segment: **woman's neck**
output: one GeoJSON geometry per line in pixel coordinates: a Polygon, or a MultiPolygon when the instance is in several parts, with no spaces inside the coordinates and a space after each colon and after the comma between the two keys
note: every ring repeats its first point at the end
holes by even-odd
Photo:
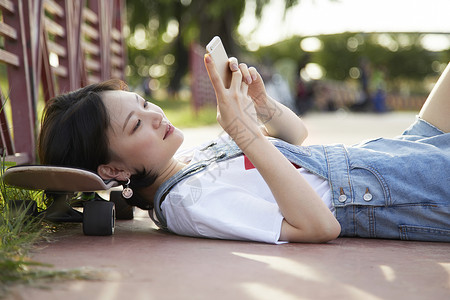
{"type": "Polygon", "coordinates": [[[169,162],[169,163],[165,169],[160,173],[154,183],[150,186],[142,189],[138,191],[139,195],[145,199],[146,199],[152,203],[153,203],[153,199],[156,193],[156,192],[161,185],[171,177],[181,170],[186,164],[183,163],[174,158],[169,162]]]}

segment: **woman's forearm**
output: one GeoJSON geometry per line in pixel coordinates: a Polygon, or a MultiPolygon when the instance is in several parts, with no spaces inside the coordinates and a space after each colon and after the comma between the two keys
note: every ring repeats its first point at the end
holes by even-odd
{"type": "Polygon", "coordinates": [[[252,141],[252,143],[246,146],[245,153],[258,170],[268,185],[278,204],[286,222],[283,225],[280,239],[285,240],[299,242],[325,242],[336,238],[340,232],[340,226],[338,222],[319,196],[293,165],[264,137],[258,137],[252,141]]]}
{"type": "Polygon", "coordinates": [[[301,118],[297,116],[294,112],[282,104],[268,96],[267,105],[267,114],[263,115],[259,114],[259,118],[265,127],[268,135],[274,137],[279,138],[289,143],[296,145],[301,145],[308,135],[307,129],[301,118]]]}

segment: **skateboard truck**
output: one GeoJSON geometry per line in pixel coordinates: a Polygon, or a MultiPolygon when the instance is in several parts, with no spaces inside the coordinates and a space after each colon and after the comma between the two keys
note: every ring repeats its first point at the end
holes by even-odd
{"type": "Polygon", "coordinates": [[[48,208],[41,213],[46,220],[53,222],[83,222],[83,214],[79,211],[71,207],[69,203],[72,198],[72,194],[65,193],[47,192],[46,194],[49,198],[53,199],[53,201],[48,208]]]}

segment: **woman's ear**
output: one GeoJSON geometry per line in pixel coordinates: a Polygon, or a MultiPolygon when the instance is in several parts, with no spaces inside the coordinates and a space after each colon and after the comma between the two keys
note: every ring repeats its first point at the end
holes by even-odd
{"type": "Polygon", "coordinates": [[[97,172],[103,180],[114,179],[120,181],[125,181],[130,178],[131,174],[127,171],[113,166],[110,164],[103,164],[99,166],[98,167],[97,172]]]}

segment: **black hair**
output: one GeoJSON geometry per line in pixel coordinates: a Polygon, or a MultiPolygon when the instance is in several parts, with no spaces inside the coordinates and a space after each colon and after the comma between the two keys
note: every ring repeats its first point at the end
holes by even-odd
{"type": "MultiPolygon", "coordinates": [[[[107,131],[110,124],[110,119],[107,109],[102,100],[101,93],[106,91],[127,90],[127,86],[122,80],[112,79],[100,83],[92,84],[72,92],[57,96],[48,101],[43,115],[38,145],[39,159],[42,164],[47,165],[81,168],[97,173],[98,166],[109,163],[111,159],[107,131]]],[[[138,189],[153,184],[157,176],[148,170],[139,170],[131,176],[130,186],[138,189]]]]}

